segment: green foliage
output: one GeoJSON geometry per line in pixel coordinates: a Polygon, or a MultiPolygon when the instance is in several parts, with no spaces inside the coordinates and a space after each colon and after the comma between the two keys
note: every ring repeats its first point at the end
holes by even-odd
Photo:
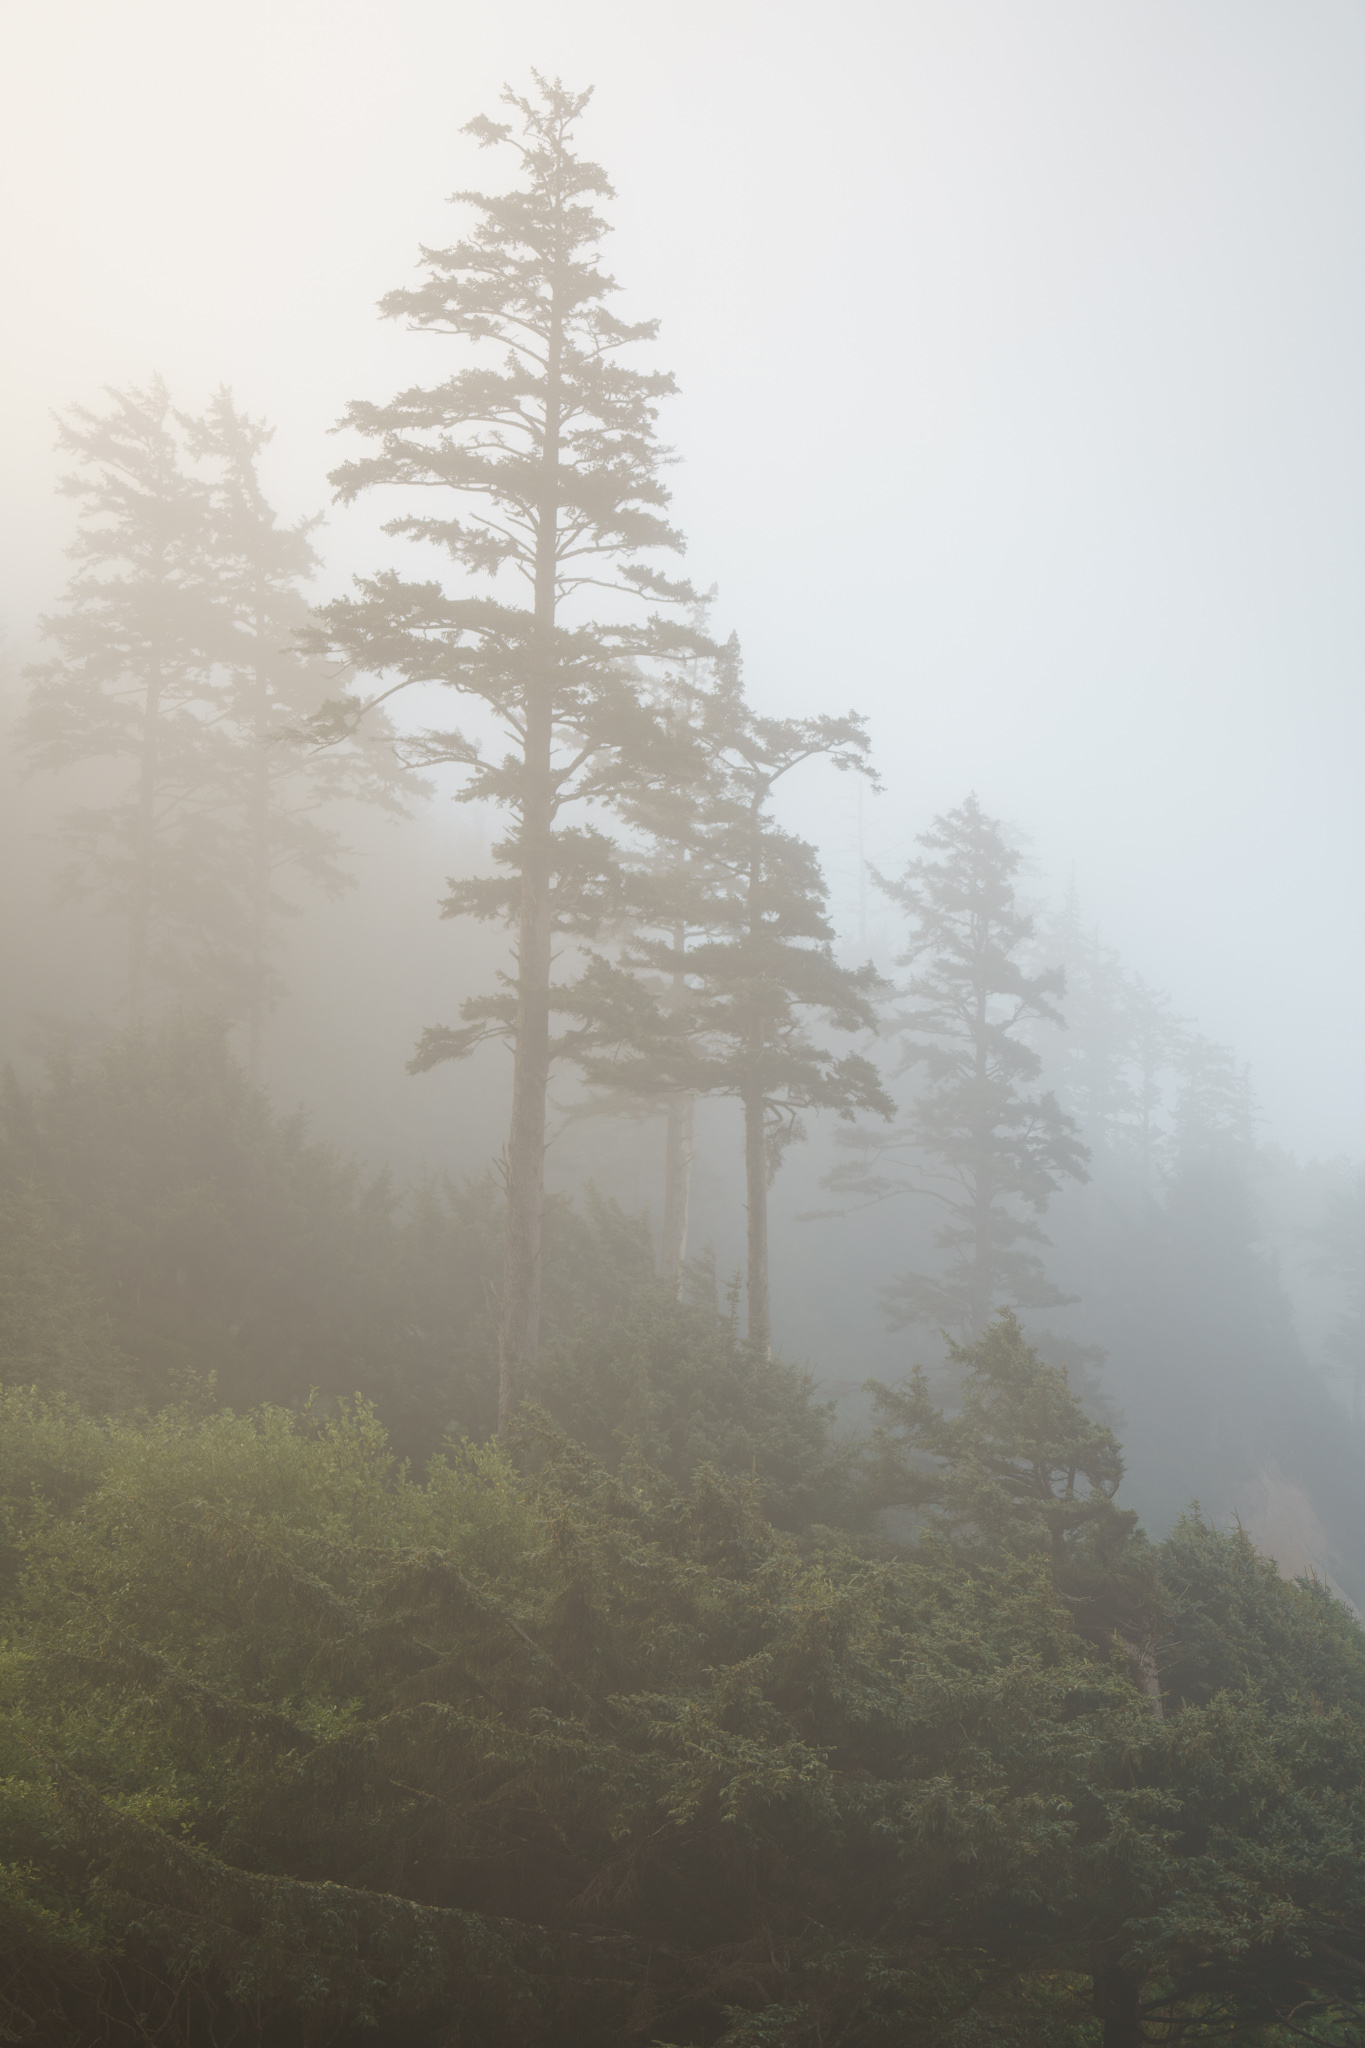
{"type": "Polygon", "coordinates": [[[935,1526],[906,1551],[819,1531],[799,1544],[764,1517],[761,1484],[702,1465],[678,1485],[612,1436],[607,1381],[595,1420],[615,1473],[532,1409],[500,1447],[454,1447],[418,1477],[396,1460],[372,1411],[222,1413],[101,1422],[24,1392],[0,1395],[0,1498],[6,1545],[0,1664],[0,2025],[37,2044],[149,2033],[165,2041],[583,2044],[984,2043],[1069,2048],[1131,2040],[1281,2041],[1288,2018],[1321,2041],[1349,2042],[1365,1950],[1365,1635],[1323,1588],[1284,1584],[1246,1541],[1191,1518],[1154,1553],[1114,1503],[1119,1451],[1005,1319],[970,1357],[963,1415],[944,1419],[916,1389],[885,1404],[896,1450],[935,1526]],[[1099,1571],[1114,1611],[1140,1591],[1159,1629],[1165,1714],[1097,1615],[1099,1571]]]}
{"type": "Polygon", "coordinates": [[[1083,1546],[1113,1552],[1131,1537],[1137,1517],[1114,1503],[1124,1467],[1114,1431],[1087,1416],[1071,1390],[1065,1370],[1045,1363],[1027,1343],[1012,1311],[1002,1311],[976,1346],[951,1346],[950,1361],[964,1377],[962,1408],[949,1416],[934,1405],[925,1373],[917,1368],[907,1387],[873,1389],[883,1428],[880,1488],[891,1498],[928,1511],[929,1526],[960,1543],[1025,1554],[1042,1547],[1057,1566],[1083,1546]]]}
{"type": "Polygon", "coordinates": [[[1130,1716],[1123,1690],[1084,1667],[1046,1579],[1018,1566],[979,1576],[825,1545],[805,1558],[764,1523],[749,1487],[708,1474],[679,1491],[638,1465],[615,1481],[545,1425],[523,1432],[519,1475],[503,1452],[470,1452],[436,1463],[421,1486],[394,1465],[371,1417],[361,1408],[323,1425],[273,1412],[107,1428],[101,1470],[76,1446],[63,1519],[48,1515],[22,1463],[9,1482],[23,1509],[25,1570],[6,1669],[5,1847],[20,1870],[6,1993],[48,2040],[73,2021],[127,2023],[129,1999],[144,2000],[169,2039],[190,2039],[204,2011],[235,2038],[297,2040],[370,2021],[386,2039],[435,2040],[454,2001],[471,2040],[811,2039],[821,2025],[871,2040],[911,2015],[935,2026],[978,1999],[988,1971],[962,1932],[973,1908],[1004,1914],[1003,1945],[1018,1970],[1064,1874],[1069,1805],[1130,1716]],[[1065,1736],[1067,1702],[1089,1731],[1080,1749],[1065,1736]]]}
{"type": "Polygon", "coordinates": [[[52,1197],[27,1181],[0,1179],[0,1357],[7,1380],[70,1396],[95,1412],[127,1402],[132,1390],[132,1374],[116,1338],[113,1319],[103,1306],[84,1264],[79,1243],[63,1227],[60,1212],[52,1197]]]}

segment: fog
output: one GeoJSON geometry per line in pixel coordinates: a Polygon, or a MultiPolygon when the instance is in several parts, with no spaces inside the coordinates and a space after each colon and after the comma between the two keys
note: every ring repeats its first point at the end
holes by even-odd
{"type": "MultiPolygon", "coordinates": [[[[913,4],[906,6],[523,4],[80,5],[58,0],[10,19],[5,123],[4,463],[0,476],[0,598],[12,700],[66,579],[75,510],[54,488],[53,414],[159,371],[191,411],[222,383],[277,428],[263,474],[286,518],[326,509],[316,601],[412,551],[382,535],[377,504],[331,505],[326,473],[355,449],[330,433],[348,402],[433,376],[442,344],[379,321],[374,302],[413,277],[418,246],[450,239],[449,191],[491,176],[462,125],[537,70],[596,90],[583,141],[616,185],[609,256],[626,318],[660,317],[658,356],[682,387],[662,422],[689,572],[741,643],[752,703],[773,716],[865,712],[883,790],[865,795],[816,766],[781,812],[821,848],[843,954],[892,959],[899,930],[861,864],[898,872],[931,819],[973,792],[1027,849],[1026,894],[1054,906],[1071,885],[1104,943],[1251,1072],[1261,1146],[1275,1148],[1293,1184],[1265,1226],[1295,1297],[1294,1367],[1317,1387],[1336,1298],[1302,1280],[1301,1232],[1365,1147],[1358,1022],[1365,994],[1360,925],[1365,394],[1364,124],[1365,18],[1346,4],[913,4]]],[[[501,1143],[506,1060],[489,1051],[484,1076],[403,1073],[417,1033],[487,981],[503,942],[435,919],[445,876],[477,867],[496,828],[487,806],[453,812],[443,780],[409,823],[349,820],[356,890],[295,925],[265,1068],[276,1101],[373,1162],[476,1172],[501,1143]]],[[[8,775],[5,1054],[30,1063],[37,1018],[107,1020],[117,1012],[115,947],[89,911],[48,912],[53,857],[42,836],[68,791],[8,775]]],[[[907,1223],[856,1225],[856,1314],[811,1250],[855,1225],[798,1225],[834,1155],[820,1130],[774,1196],[776,1335],[837,1391],[909,1358],[869,1306],[907,1223]]],[[[596,1180],[629,1206],[659,1211],[657,1127],[592,1123],[567,1133],[550,1160],[552,1186],[596,1180]]],[[[705,1113],[693,1233],[728,1272],[744,1255],[729,1106],[705,1113]]],[[[1065,1202],[1049,1223],[1068,1288],[1088,1292],[1065,1202]]],[[[1069,1341],[1115,1347],[1116,1317],[1081,1308],[1069,1341]]],[[[1132,1421],[1134,1364],[1110,1363],[1112,1399],[1132,1421]]],[[[1165,1517],[1179,1507],[1146,1449],[1148,1501],[1165,1517]]]]}
{"type": "MultiPolygon", "coordinates": [[[[619,189],[611,260],[634,309],[663,319],[661,353],[684,389],[665,429],[683,456],[675,496],[695,575],[718,582],[759,702],[792,709],[853,700],[870,713],[887,788],[871,829],[879,853],[966,787],[1028,829],[1048,875],[1075,869],[1114,943],[1252,1062],[1270,1128],[1306,1152],[1365,1149],[1351,1020],[1361,997],[1352,903],[1361,827],[1354,795],[1358,702],[1362,289],[1355,219],[1365,148],[1357,116],[1365,27],[1347,5],[946,6],[797,8],[550,6],[106,7],[58,3],[12,20],[4,146],[7,184],[3,608],[16,643],[60,585],[70,509],[53,498],[50,410],[160,367],[184,404],[223,381],[280,426],[271,464],[287,507],[319,507],[337,446],[323,438],[348,399],[410,373],[414,345],[372,319],[373,301],[410,274],[416,243],[446,234],[445,193],[472,173],[462,122],[533,65],[597,87],[591,138],[619,189]]],[[[363,506],[327,528],[328,587],[373,560],[375,518],[363,506]]]]}
{"type": "Polygon", "coordinates": [[[1365,1092],[1361,1085],[1365,583],[1365,11],[1342,0],[793,0],[387,0],[55,0],[8,10],[0,145],[0,1296],[0,2042],[297,2048],[876,2048],[890,2040],[1012,2048],[1365,2041],[1365,1092]]]}

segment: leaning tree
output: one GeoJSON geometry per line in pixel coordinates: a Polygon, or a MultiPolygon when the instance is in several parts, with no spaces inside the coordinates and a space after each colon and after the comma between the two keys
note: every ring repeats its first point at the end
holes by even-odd
{"type": "MultiPolygon", "coordinates": [[[[513,1050],[512,1110],[506,1153],[507,1219],[500,1331],[500,1418],[505,1424],[538,1343],[547,1086],[557,1049],[552,959],[557,934],[571,942],[593,937],[618,881],[613,845],[595,826],[570,822],[583,806],[610,800],[648,753],[654,729],[632,661],[668,638],[650,603],[691,601],[692,593],[640,561],[650,549],[683,550],[682,538],[666,519],[665,451],[656,438],[657,403],[675,389],[671,375],[629,367],[628,351],[655,338],[657,322],[624,323],[609,307],[617,284],[600,266],[599,245],[608,229],[595,204],[613,193],[603,169],[576,153],[573,131],[590,98],[538,77],[536,98],[504,93],[512,122],[476,118],[467,128],[482,146],[512,151],[521,181],[508,193],[457,192],[475,216],[468,234],[445,249],[422,249],[423,281],[382,300],[382,314],[459,348],[453,364],[431,385],[409,387],[385,405],[354,402],[342,423],[373,444],[373,452],[342,465],[332,479],[343,503],[376,489],[432,504],[399,512],[385,531],[436,548],[462,574],[455,586],[382,572],[321,613],[321,641],[357,674],[377,678],[369,703],[414,685],[444,685],[476,706],[474,726],[426,731],[411,758],[462,768],[461,797],[495,802],[509,814],[509,828],[494,852],[498,875],[454,886],[445,913],[503,919],[514,934],[514,972],[503,992],[465,1005],[463,1027],[427,1031],[412,1065],[418,1071],[500,1035],[513,1050]],[[633,600],[608,624],[591,618],[589,592],[633,600]]],[[[339,724],[357,718],[367,700],[350,691],[335,709],[339,724]]]]}

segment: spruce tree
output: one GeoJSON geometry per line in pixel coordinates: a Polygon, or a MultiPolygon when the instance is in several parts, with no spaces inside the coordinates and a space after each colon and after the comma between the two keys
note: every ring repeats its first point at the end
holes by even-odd
{"type": "Polygon", "coordinates": [[[810,1034],[812,1016],[846,1032],[873,1031],[879,978],[871,966],[847,969],[835,957],[824,879],[815,847],[780,826],[771,812],[775,790],[794,769],[820,757],[842,770],[869,774],[867,731],[860,716],[783,720],[757,717],[743,700],[736,649],[731,649],[716,688],[702,701],[694,736],[702,761],[686,792],[670,792],[656,803],[658,844],[668,856],[650,875],[650,906],[623,950],[623,969],[635,981],[626,1002],[638,1002],[638,981],[654,987],[655,1009],[618,1018],[617,1036],[629,1049],[585,1067],[600,1084],[666,1100],[711,1095],[738,1099],[744,1120],[749,1342],[763,1355],[770,1349],[767,1194],[787,1146],[804,1135],[803,1113],[828,1109],[849,1122],[862,1110],[889,1117],[892,1107],[873,1064],[860,1053],[837,1054],[810,1034]]]}
{"type": "Polygon", "coordinates": [[[597,260],[607,225],[595,207],[613,191],[602,168],[578,155],[572,137],[589,98],[538,78],[536,99],[504,94],[515,121],[468,124],[481,146],[512,150],[523,179],[510,193],[457,192],[455,201],[475,209],[471,232],[447,248],[422,250],[425,280],[382,301],[383,314],[473,351],[436,384],[406,389],[386,405],[353,403],[344,423],[376,445],[374,453],[343,465],[332,479],[344,503],[374,488],[449,496],[449,509],[402,512],[385,530],[436,547],[469,577],[488,579],[486,592],[380,574],[322,614],[327,646],[359,671],[382,677],[381,696],[414,684],[441,683],[485,708],[505,752],[485,755],[475,732],[429,731],[414,756],[464,768],[463,796],[497,802],[510,813],[510,831],[494,851],[502,876],[454,888],[446,911],[506,919],[515,935],[515,974],[508,993],[467,1007],[464,1027],[427,1033],[414,1066],[463,1055],[495,1032],[509,1036],[514,1053],[512,1114],[506,1153],[507,1233],[500,1333],[500,1414],[506,1422],[538,1343],[547,1084],[553,1059],[551,966],[555,936],[592,937],[616,883],[613,848],[602,833],[564,823],[567,806],[610,799],[651,735],[629,658],[657,644],[639,601],[691,598],[639,561],[647,550],[684,546],[665,516],[664,453],[655,436],[657,403],[675,388],[671,375],[628,368],[622,353],[655,337],[657,322],[624,323],[608,306],[616,285],[597,260]],[[566,622],[565,599],[605,589],[637,600],[626,623],[566,622]]]}
{"type": "Polygon", "coordinates": [[[76,565],[60,609],[42,623],[57,655],[28,671],[32,689],[20,737],[32,767],[56,771],[92,761],[113,761],[125,771],[110,795],[69,812],[62,829],[71,857],[64,880],[73,893],[95,893],[126,925],[126,1009],[133,1023],[142,1020],[155,985],[195,991],[214,984],[223,947],[232,943],[233,903],[221,859],[223,823],[204,796],[221,785],[230,743],[223,730],[224,682],[214,665],[224,634],[211,571],[209,490],[187,465],[183,426],[160,377],[143,389],[109,390],[103,412],[76,405],[60,423],[58,445],[77,465],[59,487],[81,504],[81,527],[70,552],[76,565]]]}
{"type": "Polygon", "coordinates": [[[941,1218],[935,1240],[946,1259],[941,1275],[906,1273],[888,1289],[887,1302],[897,1323],[939,1322],[972,1344],[998,1308],[1055,1305],[1062,1299],[1046,1279],[1038,1250],[1046,1241],[1037,1220],[1064,1179],[1084,1179],[1086,1155],[1072,1119],[1038,1083],[1042,1063],[1027,1034],[1036,1023],[1061,1024],[1062,970],[1031,972],[1024,964],[1033,941],[1033,920],[1018,903],[1015,880],[1020,862],[998,826],[972,796],[918,837],[925,855],[910,861],[899,880],[876,879],[909,918],[908,945],[898,964],[911,969],[895,1024],[903,1045],[901,1072],[922,1071],[924,1079],[903,1126],[886,1136],[860,1138],[858,1160],[836,1169],[827,1185],[874,1202],[907,1192],[925,1195],[937,1204],[941,1218]]]}
{"type": "Polygon", "coordinates": [[[1173,1012],[1169,996],[1151,987],[1140,975],[1132,975],[1128,987],[1129,1039],[1132,1053],[1134,1106],[1133,1145],[1142,1187],[1150,1194],[1165,1150],[1166,1132],[1159,1119],[1165,1103],[1172,1071],[1185,1035],[1185,1023],[1173,1012]]]}
{"type": "Polygon", "coordinates": [[[333,898],[354,882],[343,863],[344,841],[329,811],[345,800],[373,801],[393,815],[406,810],[403,772],[394,753],[392,729],[382,714],[321,750],[310,742],[307,727],[334,687],[329,666],[300,652],[299,639],[311,618],[305,587],[320,567],[313,542],[319,515],[282,526],[263,491],[258,464],[275,430],[239,411],[229,389],[222,387],[189,432],[193,453],[214,465],[210,521],[216,596],[223,617],[224,725],[232,746],[218,798],[228,833],[240,904],[241,941],[226,994],[228,1010],[245,1018],[249,1072],[259,1074],[264,1022],[281,988],[275,961],[282,919],[295,909],[280,885],[288,873],[333,898]]]}
{"type": "Polygon", "coordinates": [[[704,824],[721,792],[724,771],[715,746],[715,708],[738,683],[738,646],[733,634],[727,645],[714,650],[709,639],[710,595],[692,609],[697,643],[674,658],[642,666],[649,699],[665,736],[664,751],[684,772],[641,780],[618,799],[618,807],[633,833],[622,852],[623,914],[615,930],[615,969],[595,960],[593,1021],[616,1017],[604,1061],[595,1043],[582,1046],[596,1083],[579,1113],[656,1117],[661,1109],[665,1128],[659,1270],[676,1299],[682,1292],[687,1257],[697,1093],[688,1076],[670,1081],[664,1048],[688,1036],[693,1024],[694,998],[687,971],[689,947],[711,929],[711,913],[727,896],[726,869],[711,858],[704,824]],[[638,1057],[623,1063],[619,1053],[628,1044],[638,1057]],[[603,986],[611,990],[605,1007],[599,999],[603,986]]]}
{"type": "Polygon", "coordinates": [[[1329,1351],[1350,1375],[1353,1421],[1360,1423],[1362,1384],[1365,1380],[1365,1174],[1357,1173],[1348,1187],[1331,1192],[1321,1221],[1305,1235],[1310,1249],[1309,1270],[1314,1276],[1344,1284],[1345,1302],[1327,1341],[1329,1351]]]}
{"type": "Polygon", "coordinates": [[[1074,1118],[1093,1163],[1111,1160],[1123,1151],[1141,1105],[1135,1065],[1135,1026],[1130,983],[1117,952],[1102,942],[1097,928],[1085,922],[1073,882],[1056,916],[1047,920],[1040,937],[1046,956],[1063,968],[1067,1000],[1065,1026],[1059,1032],[1054,1058],[1059,1101],[1074,1118]]]}

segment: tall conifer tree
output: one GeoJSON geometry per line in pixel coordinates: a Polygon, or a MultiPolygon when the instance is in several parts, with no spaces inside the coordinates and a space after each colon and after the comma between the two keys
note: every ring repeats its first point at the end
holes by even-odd
{"type": "Polygon", "coordinates": [[[60,424],[58,447],[77,464],[59,487],[81,504],[82,522],[71,551],[76,566],[60,609],[42,623],[58,654],[29,672],[32,688],[20,737],[33,767],[58,771],[90,760],[120,763],[125,771],[111,795],[70,812],[62,830],[72,853],[66,879],[75,893],[95,892],[127,924],[126,1009],[134,1024],[142,1020],[155,984],[194,989],[215,975],[216,940],[231,907],[220,855],[222,824],[204,795],[221,784],[229,742],[221,727],[225,687],[214,665],[224,632],[211,569],[209,490],[186,464],[183,427],[163,381],[157,377],[144,389],[110,390],[104,412],[74,406],[60,424]]]}
{"type": "Polygon", "coordinates": [[[376,803],[393,815],[405,811],[405,776],[394,751],[392,729],[381,713],[324,749],[310,744],[307,726],[335,686],[327,663],[302,655],[298,642],[311,614],[305,588],[320,566],[313,543],[319,516],[281,524],[262,487],[258,466],[275,430],[241,412],[225,386],[190,430],[191,448],[214,465],[210,519],[216,594],[223,620],[222,659],[226,676],[225,723],[232,742],[230,767],[219,794],[229,834],[240,909],[240,933],[226,1006],[246,1020],[249,1071],[258,1075],[265,1019],[281,987],[275,963],[281,921],[294,907],[280,886],[288,873],[333,898],[352,885],[332,807],[349,799],[376,803]]]}
{"type": "Polygon", "coordinates": [[[648,871],[647,909],[622,954],[626,973],[652,983],[659,1002],[643,1034],[640,1016],[621,1015],[618,1039],[632,1048],[586,1069],[600,1084],[668,1100],[709,1095],[737,1098],[744,1117],[748,1339],[764,1355],[770,1348],[768,1191],[787,1146],[804,1134],[803,1113],[825,1109],[849,1121],[860,1111],[889,1116],[893,1108],[874,1065],[858,1052],[839,1055],[811,1035],[812,1017],[848,1033],[875,1030],[878,977],[871,966],[849,969],[835,959],[826,888],[815,847],[780,827],[772,813],[774,791],[793,770],[818,757],[845,771],[869,773],[867,731],[858,715],[783,721],[755,716],[743,699],[736,651],[732,648],[691,732],[701,758],[688,791],[668,791],[634,815],[655,830],[666,858],[648,871]]]}
{"type": "Polygon", "coordinates": [[[382,313],[474,351],[435,385],[407,389],[386,405],[353,403],[344,423],[376,445],[374,454],[341,466],[333,479],[343,502],[378,487],[451,497],[450,510],[401,513],[387,531],[434,545],[470,577],[490,579],[483,595],[383,573],[323,614],[329,648],[360,671],[384,677],[381,695],[418,683],[442,683],[486,707],[507,751],[490,759],[466,730],[428,732],[416,754],[465,768],[464,796],[496,801],[511,813],[511,830],[495,851],[502,877],[456,888],[446,911],[507,919],[516,937],[510,1010],[497,999],[467,1008],[464,1029],[428,1032],[414,1064],[461,1056],[494,1031],[506,1031],[513,1048],[513,1102],[506,1156],[507,1238],[500,1329],[500,1417],[505,1424],[538,1342],[547,1083],[554,1054],[551,973],[555,932],[588,938],[615,877],[613,849],[600,833],[564,825],[566,805],[611,799],[621,785],[621,762],[646,748],[650,728],[627,657],[653,644],[644,620],[606,626],[562,615],[571,594],[606,589],[640,600],[692,598],[639,562],[643,552],[684,546],[664,515],[668,499],[655,427],[657,403],[675,388],[670,375],[628,368],[621,352],[655,339],[657,322],[623,323],[607,304],[616,287],[597,259],[607,226],[595,206],[613,192],[602,168],[577,155],[572,136],[589,98],[538,78],[536,99],[504,94],[513,122],[477,118],[467,128],[483,146],[512,150],[523,178],[512,192],[454,194],[476,214],[470,233],[444,250],[423,249],[424,282],[384,299],[382,313]]]}
{"type": "Polygon", "coordinates": [[[1329,1350],[1350,1376],[1353,1419],[1358,1425],[1362,1418],[1362,1386],[1365,1382],[1365,1173],[1357,1173],[1348,1187],[1332,1190],[1320,1221],[1306,1235],[1311,1251],[1307,1269],[1317,1277],[1334,1281],[1343,1286],[1344,1300],[1341,1312],[1326,1341],[1329,1350]]]}
{"type": "Polygon", "coordinates": [[[1023,963],[1033,938],[1033,921],[1016,900],[1017,855],[973,795],[918,838],[925,855],[910,862],[899,880],[877,879],[909,919],[908,944],[899,964],[911,969],[896,1022],[903,1044],[902,1071],[922,1070],[925,1079],[902,1128],[883,1139],[871,1134],[860,1140],[860,1158],[829,1176],[830,1187],[874,1201],[905,1193],[927,1194],[942,1211],[935,1241],[946,1257],[942,1275],[905,1274],[887,1293],[898,1322],[936,1321],[975,1343],[998,1308],[1054,1305],[1061,1299],[1046,1279],[1037,1248],[1046,1242],[1037,1220],[1064,1178],[1084,1179],[1086,1155],[1073,1122],[1050,1093],[1036,1087],[1042,1064],[1026,1033],[1036,1021],[1060,1025],[1061,969],[1031,973],[1023,963]]]}

